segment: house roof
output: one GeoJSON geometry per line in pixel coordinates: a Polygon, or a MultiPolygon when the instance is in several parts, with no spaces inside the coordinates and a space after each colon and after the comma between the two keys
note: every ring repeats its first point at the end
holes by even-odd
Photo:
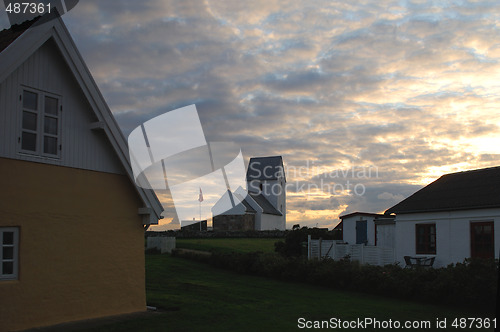
{"type": "Polygon", "coordinates": [[[254,157],[250,159],[247,171],[246,177],[247,181],[258,180],[275,180],[282,176],[286,181],[283,163],[282,156],[270,156],[268,157],[254,157]]]}
{"type": "Polygon", "coordinates": [[[36,18],[28,21],[23,22],[22,24],[18,24],[12,25],[9,29],[5,29],[1,31],[0,32],[0,52],[1,52],[6,48],[23,33],[30,27],[34,24],[39,17],[36,18]]]}
{"type": "Polygon", "coordinates": [[[384,214],[389,214],[393,213],[398,214],[445,211],[500,207],[500,167],[488,168],[454,173],[443,175],[438,179],[415,193],[401,202],[388,209],[384,214]]]}
{"type": "Polygon", "coordinates": [[[259,193],[251,192],[250,190],[249,194],[252,199],[260,206],[265,214],[270,214],[282,216],[283,214],[275,208],[263,194],[259,193]]]}
{"type": "Polygon", "coordinates": [[[234,195],[241,201],[241,205],[242,204],[245,206],[246,212],[251,213],[256,213],[256,210],[249,204],[248,200],[248,196],[243,199],[241,196],[235,193],[234,195]]]}
{"type": "Polygon", "coordinates": [[[355,216],[359,216],[376,217],[381,217],[385,216],[381,214],[362,212],[354,212],[352,213],[351,213],[339,216],[339,219],[344,219],[349,218],[355,216]]]}
{"type": "Polygon", "coordinates": [[[136,186],[131,166],[128,160],[129,156],[127,143],[117,123],[96,84],[92,76],[68,31],[61,17],[54,14],[35,18],[20,24],[14,25],[8,29],[0,31],[0,82],[2,82],[48,40],[53,40],[74,77],[86,97],[89,104],[96,117],[103,126],[105,134],[144,204],[144,207],[139,209],[139,214],[150,215],[149,223],[157,223],[161,216],[163,208],[157,197],[153,191],[136,186]]]}

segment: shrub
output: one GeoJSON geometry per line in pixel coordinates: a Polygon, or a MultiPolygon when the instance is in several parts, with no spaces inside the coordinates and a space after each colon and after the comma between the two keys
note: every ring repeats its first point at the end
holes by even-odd
{"type": "Polygon", "coordinates": [[[337,231],[329,231],[325,229],[315,228],[311,228],[303,227],[301,228],[290,231],[286,234],[284,242],[283,241],[279,241],[275,243],[275,251],[286,257],[297,257],[301,256],[306,255],[307,251],[307,245],[308,234],[315,238],[332,239],[337,240],[341,240],[341,234],[337,231]]]}
{"type": "Polygon", "coordinates": [[[235,271],[241,273],[263,276],[288,281],[306,282],[313,284],[343,290],[358,291],[373,294],[432,303],[438,303],[486,310],[490,310],[495,307],[498,268],[494,262],[470,260],[443,268],[435,269],[431,268],[411,269],[402,268],[397,265],[379,266],[361,265],[357,262],[352,262],[347,259],[337,261],[329,260],[307,260],[303,257],[287,257],[274,253],[215,253],[207,260],[211,265],[235,271]]]}

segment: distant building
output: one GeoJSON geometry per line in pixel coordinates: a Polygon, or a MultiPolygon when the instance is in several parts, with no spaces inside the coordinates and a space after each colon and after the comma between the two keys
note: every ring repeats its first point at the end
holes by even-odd
{"type": "Polygon", "coordinates": [[[285,230],[286,226],[286,179],[284,170],[283,161],[281,156],[275,156],[271,157],[261,157],[251,158],[249,164],[246,175],[247,189],[239,188],[232,192],[229,189],[212,208],[213,218],[213,225],[214,231],[221,230],[285,230]]]}
{"type": "Polygon", "coordinates": [[[341,232],[343,241],[350,244],[356,244],[375,245],[385,247],[394,247],[394,217],[391,217],[380,214],[361,212],[356,212],[340,216],[341,222],[333,229],[341,232]]]}
{"type": "Polygon", "coordinates": [[[200,231],[207,231],[207,220],[197,221],[191,221],[187,220],[189,221],[181,221],[181,230],[200,231]]]}

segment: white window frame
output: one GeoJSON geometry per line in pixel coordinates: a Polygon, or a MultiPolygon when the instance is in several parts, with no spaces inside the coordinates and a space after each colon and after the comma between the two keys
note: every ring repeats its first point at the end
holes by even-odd
{"type": "Polygon", "coordinates": [[[60,159],[61,155],[62,145],[61,139],[62,125],[62,100],[61,96],[51,93],[45,91],[39,90],[24,86],[21,86],[19,94],[20,109],[19,116],[19,126],[18,145],[20,153],[48,158],[60,159]],[[25,111],[37,115],[36,130],[30,130],[23,127],[23,116],[25,111]],[[25,91],[37,94],[37,110],[31,110],[24,107],[24,93],[25,91]],[[36,136],[35,151],[22,148],[23,132],[35,134],[36,136]],[[46,153],[44,151],[44,140],[45,136],[55,138],[57,139],[56,150],[56,154],[46,153]],[[45,112],[45,98],[48,97],[53,98],[57,100],[57,114],[50,114],[45,112]],[[45,133],[45,117],[57,119],[57,133],[53,134],[45,133]]]}
{"type": "Polygon", "coordinates": [[[19,227],[0,227],[0,281],[7,280],[18,280],[19,262],[19,227]],[[4,273],[4,263],[13,263],[13,273],[10,274],[4,273]],[[9,233],[13,233],[13,243],[4,243],[4,233],[9,233]],[[12,258],[4,258],[4,248],[13,248],[13,253],[12,258]]]}

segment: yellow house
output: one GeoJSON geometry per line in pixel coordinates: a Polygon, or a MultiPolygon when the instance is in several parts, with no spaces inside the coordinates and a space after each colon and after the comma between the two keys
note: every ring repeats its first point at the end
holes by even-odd
{"type": "Polygon", "coordinates": [[[40,25],[35,19],[0,32],[0,324],[0,331],[19,330],[71,321],[142,311],[146,311],[144,255],[144,230],[150,224],[156,224],[163,209],[154,193],[136,186],[128,158],[127,144],[117,124],[90,74],[61,18],[56,18],[40,25]]]}

